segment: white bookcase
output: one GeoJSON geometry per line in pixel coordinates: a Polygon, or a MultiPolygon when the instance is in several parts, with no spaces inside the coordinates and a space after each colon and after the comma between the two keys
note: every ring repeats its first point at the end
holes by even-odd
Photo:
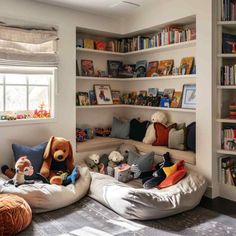
{"type": "Polygon", "coordinates": [[[225,65],[236,64],[236,54],[223,53],[222,48],[222,33],[232,33],[236,34],[236,21],[221,21],[221,14],[222,10],[221,8],[222,0],[218,0],[218,5],[217,30],[218,39],[217,42],[217,52],[216,56],[217,66],[217,79],[215,80],[215,84],[217,99],[216,107],[215,111],[216,121],[214,122],[216,130],[216,153],[216,157],[214,161],[217,162],[218,168],[219,193],[221,197],[227,198],[236,201],[236,187],[232,185],[226,184],[222,182],[224,178],[221,166],[221,162],[222,158],[229,156],[236,157],[236,151],[224,150],[222,146],[222,131],[224,127],[231,126],[236,127],[236,120],[227,118],[229,114],[228,106],[231,102],[236,101],[236,85],[221,85],[221,67],[225,65]]]}
{"type": "MultiPolygon", "coordinates": [[[[115,116],[129,119],[134,118],[139,118],[142,120],[150,119],[151,115],[158,110],[164,111],[167,115],[170,122],[185,122],[188,124],[196,120],[196,110],[177,108],[171,108],[153,107],[121,104],[119,105],[114,105],[78,106],[76,108],[76,125],[81,128],[92,127],[104,127],[112,124],[112,118],[115,116]]],[[[192,56],[196,58],[196,47],[197,39],[189,41],[152,48],[125,53],[94,50],[93,49],[79,48],[76,49],[77,55],[76,55],[80,73],[81,71],[81,59],[88,59],[93,60],[94,68],[95,69],[107,70],[107,60],[119,60],[129,64],[135,64],[138,60],[157,61],[169,59],[174,59],[174,66],[179,67],[182,58],[192,56]]],[[[130,78],[126,79],[77,76],[76,79],[76,91],[80,91],[87,92],[93,89],[93,84],[109,84],[112,90],[119,90],[123,93],[144,90],[155,87],[162,91],[166,88],[172,88],[176,91],[182,91],[184,84],[197,84],[197,75],[189,74],[191,75],[172,75],[160,77],[130,78]]],[[[196,24],[196,16],[191,16],[174,22],[169,22],[164,25],[160,25],[142,30],[142,32],[137,32],[126,35],[113,35],[110,33],[99,32],[81,28],[77,28],[77,38],[85,37],[95,39],[118,38],[122,38],[135,36],[157,31],[168,25],[176,24],[185,25],[196,24]]]]}

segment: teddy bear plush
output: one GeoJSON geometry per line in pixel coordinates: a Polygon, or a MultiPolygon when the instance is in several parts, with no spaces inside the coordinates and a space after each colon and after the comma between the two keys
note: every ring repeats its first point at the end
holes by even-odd
{"type": "Polygon", "coordinates": [[[159,123],[166,125],[168,121],[167,117],[165,113],[160,111],[157,111],[152,115],[151,120],[152,124],[149,125],[146,132],[145,136],[143,140],[143,143],[148,144],[153,144],[153,141],[154,143],[156,139],[155,126],[154,128],[154,123],[158,122],[159,123]]]}
{"type": "Polygon", "coordinates": [[[114,174],[114,168],[116,167],[123,162],[124,158],[118,151],[112,151],[108,157],[109,161],[108,163],[107,170],[108,175],[112,176],[113,178],[114,174]]]}
{"type": "MultiPolygon", "coordinates": [[[[50,184],[54,184],[61,185],[63,184],[63,177],[62,173],[66,173],[67,171],[70,175],[75,168],[74,163],[72,147],[69,141],[63,138],[57,137],[52,136],[49,141],[46,148],[43,156],[44,160],[40,171],[40,174],[49,180],[50,184]]],[[[78,175],[77,178],[79,177],[78,175]]]]}
{"type": "Polygon", "coordinates": [[[138,153],[136,152],[138,152],[137,148],[133,145],[129,144],[121,144],[118,148],[117,150],[124,158],[123,162],[126,163],[128,158],[128,156],[130,151],[138,153]]]}

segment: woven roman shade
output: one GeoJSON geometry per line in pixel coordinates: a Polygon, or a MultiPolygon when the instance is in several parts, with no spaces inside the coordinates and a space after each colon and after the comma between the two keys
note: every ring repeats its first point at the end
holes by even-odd
{"type": "Polygon", "coordinates": [[[58,38],[56,29],[49,30],[33,29],[21,28],[9,26],[4,26],[0,25],[0,65],[13,66],[21,66],[50,67],[58,65],[58,58],[56,50],[56,42],[58,38]]]}

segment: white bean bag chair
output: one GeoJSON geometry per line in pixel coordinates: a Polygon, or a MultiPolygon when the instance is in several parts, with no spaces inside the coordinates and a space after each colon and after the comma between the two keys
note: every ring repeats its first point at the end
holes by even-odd
{"type": "Polygon", "coordinates": [[[112,177],[96,173],[91,173],[92,179],[89,196],[106,206],[127,219],[133,219],[144,220],[157,219],[169,216],[186,211],[193,208],[198,205],[206,189],[207,185],[205,178],[198,174],[191,172],[186,175],[186,177],[174,185],[160,190],[156,188],[147,190],[142,188],[134,188],[118,181],[112,177]]]}
{"type": "Polygon", "coordinates": [[[85,196],[88,192],[90,186],[91,178],[90,173],[87,167],[80,167],[80,178],[76,181],[75,185],[71,184],[66,186],[62,186],[39,183],[31,184],[26,184],[16,187],[13,185],[9,185],[5,186],[6,179],[0,177],[0,193],[11,193],[19,196],[25,199],[31,207],[33,212],[36,213],[50,211],[67,206],[79,200],[85,196]]]}

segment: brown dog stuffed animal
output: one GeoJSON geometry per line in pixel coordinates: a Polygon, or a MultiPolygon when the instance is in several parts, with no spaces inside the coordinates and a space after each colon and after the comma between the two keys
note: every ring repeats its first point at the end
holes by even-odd
{"type": "Polygon", "coordinates": [[[44,161],[41,168],[40,173],[40,174],[49,179],[50,183],[60,185],[64,182],[63,181],[62,177],[60,176],[62,172],[67,172],[67,170],[70,174],[74,168],[74,163],[72,147],[69,141],[63,138],[55,137],[52,136],[49,141],[45,150],[44,155],[44,161]]]}

